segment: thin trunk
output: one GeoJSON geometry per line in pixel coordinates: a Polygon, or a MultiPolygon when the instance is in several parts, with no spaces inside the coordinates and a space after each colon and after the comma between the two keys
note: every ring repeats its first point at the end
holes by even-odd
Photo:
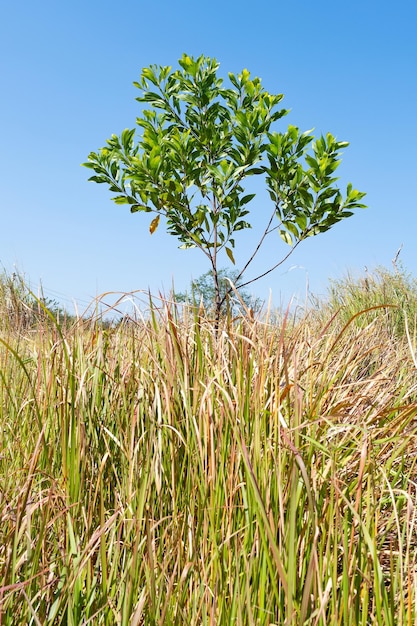
{"type": "MultiPolygon", "coordinates": [[[[215,221],[213,227],[213,252],[211,256],[213,278],[215,294],[215,333],[217,337],[220,320],[222,302],[221,299],[219,281],[217,263],[217,250],[218,242],[217,225],[217,221],[215,221]]],[[[218,210],[217,201],[215,194],[213,194],[213,213],[217,214],[218,210]]]]}
{"type": "Polygon", "coordinates": [[[217,268],[215,263],[213,261],[213,271],[212,269],[213,276],[215,295],[215,332],[217,336],[217,334],[220,322],[221,310],[222,303],[221,299],[219,281],[217,268]]]}

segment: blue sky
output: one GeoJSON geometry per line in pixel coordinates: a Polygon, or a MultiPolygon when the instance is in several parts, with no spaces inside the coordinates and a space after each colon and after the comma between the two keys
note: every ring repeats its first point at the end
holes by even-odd
{"type": "MultiPolygon", "coordinates": [[[[282,130],[290,123],[306,130],[314,127],[316,135],[330,131],[340,140],[350,141],[340,169],[342,187],[350,180],[356,188],[367,192],[368,209],[359,211],[327,233],[303,243],[286,264],[251,287],[256,295],[267,299],[271,293],[275,304],[286,303],[294,294],[303,300],[307,289],[316,294],[324,294],[329,278],[340,278],[348,272],[359,274],[383,264],[387,268],[399,247],[403,245],[400,258],[407,271],[417,274],[416,216],[417,74],[417,6],[415,2],[353,1],[348,3],[303,1],[247,3],[213,0],[207,4],[182,0],[175,2],[110,1],[34,2],[3,2],[0,11],[0,44],[2,147],[0,154],[1,192],[0,264],[9,272],[17,268],[36,291],[41,282],[46,295],[67,304],[77,301],[81,310],[98,294],[110,291],[124,292],[139,289],[169,292],[173,281],[178,292],[209,268],[200,252],[179,250],[176,239],[165,234],[161,226],[151,238],[148,214],[130,214],[128,207],[114,205],[105,186],[87,182],[89,171],[79,166],[91,151],[100,148],[111,134],[133,127],[139,111],[134,83],[143,67],[154,64],[175,66],[183,52],[196,56],[203,54],[217,58],[223,75],[247,68],[252,75],[261,77],[267,91],[285,94],[283,105],[292,111],[282,122],[282,130]]],[[[254,231],[236,238],[237,263],[243,263],[271,206],[262,194],[250,206],[254,231]]],[[[277,262],[288,250],[277,237],[268,243],[249,277],[277,262]]]]}

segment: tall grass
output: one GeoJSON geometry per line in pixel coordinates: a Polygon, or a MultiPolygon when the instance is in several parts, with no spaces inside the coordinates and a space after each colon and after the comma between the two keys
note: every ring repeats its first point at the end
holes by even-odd
{"type": "Polygon", "coordinates": [[[357,311],[348,319],[331,307],[296,319],[285,313],[279,318],[224,320],[218,330],[201,310],[183,309],[166,300],[152,300],[146,315],[127,318],[115,328],[104,328],[98,320],[79,321],[64,329],[47,314],[28,330],[5,325],[0,336],[0,624],[243,625],[411,625],[417,623],[417,483],[416,479],[417,377],[412,333],[394,334],[383,309],[359,325],[357,311]]]}
{"type": "Polygon", "coordinates": [[[393,272],[383,267],[377,267],[372,273],[368,272],[361,276],[355,277],[349,274],[339,280],[331,280],[326,298],[314,300],[321,314],[330,310],[339,312],[339,318],[346,323],[356,315],[355,325],[364,326],[377,318],[381,321],[381,308],[383,308],[385,317],[384,322],[395,336],[402,337],[406,332],[407,325],[415,330],[417,326],[417,279],[405,271],[401,265],[395,262],[393,272]]]}

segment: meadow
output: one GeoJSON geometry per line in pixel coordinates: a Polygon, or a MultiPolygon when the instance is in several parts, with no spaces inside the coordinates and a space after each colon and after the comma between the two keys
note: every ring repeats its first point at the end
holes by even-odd
{"type": "Polygon", "coordinates": [[[3,275],[0,291],[0,625],[180,625],[299,626],[374,625],[409,626],[417,624],[417,288],[414,279],[396,268],[356,279],[348,277],[330,285],[328,296],[303,308],[225,316],[217,329],[209,311],[177,304],[169,299],[149,298],[140,311],[107,325],[98,315],[68,319],[27,295],[21,282],[17,286],[3,275]]]}

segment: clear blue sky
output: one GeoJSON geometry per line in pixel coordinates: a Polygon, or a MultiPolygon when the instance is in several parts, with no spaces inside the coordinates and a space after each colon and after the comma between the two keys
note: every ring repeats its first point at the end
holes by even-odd
{"type": "MultiPolygon", "coordinates": [[[[20,270],[36,290],[41,281],[46,294],[68,305],[74,298],[82,308],[101,292],[146,289],[168,292],[174,279],[176,290],[184,290],[191,280],[209,269],[203,256],[196,251],[178,250],[176,239],[165,234],[161,226],[151,238],[149,234],[149,214],[130,214],[128,207],[114,205],[105,186],[87,182],[89,171],[79,166],[91,151],[103,146],[110,135],[133,127],[139,110],[133,81],[138,79],[142,67],[152,64],[174,65],[182,54],[215,56],[221,64],[220,73],[239,72],[244,68],[260,78],[269,92],[285,94],[284,106],[291,109],[282,126],[292,123],[304,130],[314,127],[316,133],[332,132],[338,139],[350,141],[340,169],[342,186],[351,181],[356,188],[368,192],[365,201],[369,208],[338,224],[332,231],[305,242],[285,265],[252,287],[255,294],[267,299],[271,289],[274,303],[286,302],[294,293],[303,298],[307,287],[314,293],[324,293],[328,278],[339,278],[347,272],[360,273],[379,265],[388,266],[402,243],[401,262],[410,273],[417,274],[416,214],[417,146],[417,5],[413,0],[393,2],[366,0],[346,2],[297,0],[254,3],[212,0],[208,3],[182,0],[145,2],[96,0],[24,2],[2,2],[0,17],[1,120],[2,128],[0,160],[1,194],[0,262],[7,271],[20,270]]],[[[278,238],[270,241],[253,271],[260,271],[281,258],[288,250],[278,238]]],[[[255,232],[236,239],[238,264],[255,241],[255,232]]],[[[252,201],[252,224],[261,228],[265,197],[252,201]]]]}

